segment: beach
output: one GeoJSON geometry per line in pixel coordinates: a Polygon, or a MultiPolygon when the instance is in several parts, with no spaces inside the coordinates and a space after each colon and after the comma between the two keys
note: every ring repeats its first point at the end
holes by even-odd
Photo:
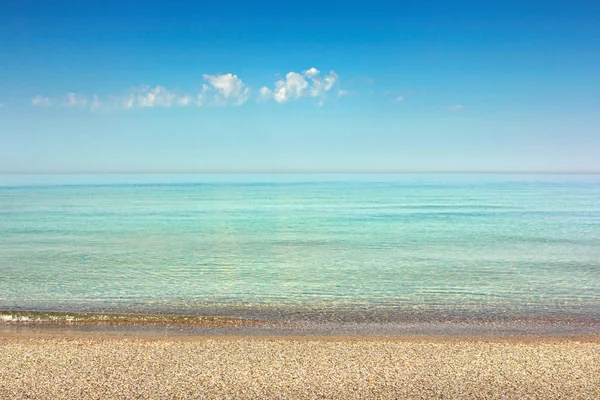
{"type": "Polygon", "coordinates": [[[558,399],[594,399],[600,396],[600,341],[597,336],[573,338],[529,337],[514,338],[440,337],[293,336],[289,337],[257,336],[174,336],[85,333],[57,334],[50,331],[24,332],[0,335],[0,399],[88,399],[111,398],[116,399],[201,398],[205,399],[246,398],[312,399],[319,398],[394,399],[398,398],[485,399],[515,398],[558,399]]]}

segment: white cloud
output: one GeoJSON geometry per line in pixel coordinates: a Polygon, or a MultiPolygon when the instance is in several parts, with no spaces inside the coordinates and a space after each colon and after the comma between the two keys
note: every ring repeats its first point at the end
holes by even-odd
{"type": "Polygon", "coordinates": [[[4,105],[1,101],[0,103],[0,108],[3,108],[4,106],[4,105]]]}
{"type": "Polygon", "coordinates": [[[209,85],[203,83],[202,87],[202,91],[196,94],[196,103],[194,103],[198,106],[206,105],[206,104],[209,99],[210,95],[209,96],[210,89],[209,85]]]}
{"type": "Polygon", "coordinates": [[[131,108],[135,106],[143,108],[146,107],[171,107],[174,103],[176,99],[176,94],[161,86],[157,86],[153,88],[146,85],[132,90],[132,92],[127,99],[125,105],[126,108],[131,108]]]}
{"type": "Polygon", "coordinates": [[[447,110],[452,111],[459,111],[463,109],[464,107],[464,106],[460,104],[455,104],[457,105],[453,105],[446,107],[447,110]]]}
{"type": "MultiPolygon", "coordinates": [[[[230,73],[225,74],[215,75],[210,75],[206,74],[202,76],[216,93],[213,97],[213,101],[215,105],[223,105],[227,104],[240,105],[246,102],[249,96],[249,89],[237,76],[230,73]]],[[[205,89],[203,92],[207,90],[205,85],[205,89]]]]}
{"type": "Polygon", "coordinates": [[[135,104],[135,97],[132,95],[130,95],[130,96],[123,100],[123,107],[127,109],[133,108],[135,104]]]}
{"type": "Polygon", "coordinates": [[[32,104],[35,106],[46,107],[52,106],[53,102],[49,97],[45,97],[40,95],[36,95],[32,100],[32,104]]]}
{"type": "MultiPolygon", "coordinates": [[[[323,77],[318,69],[313,67],[301,73],[291,71],[285,75],[285,79],[281,79],[276,82],[272,95],[273,99],[279,103],[284,103],[290,100],[294,100],[304,97],[321,97],[319,104],[322,104],[324,94],[332,89],[339,82],[339,76],[333,71],[323,77]]],[[[272,92],[266,87],[261,90],[261,96],[266,97],[272,92]]]]}
{"type": "Polygon", "coordinates": [[[268,99],[272,97],[272,92],[268,87],[264,86],[260,88],[259,92],[260,96],[259,98],[260,100],[264,100],[268,99]]]}
{"type": "Polygon", "coordinates": [[[90,105],[90,110],[95,111],[99,109],[102,105],[102,104],[96,94],[94,94],[90,105]]]}
{"type": "Polygon", "coordinates": [[[117,103],[117,108],[122,108],[126,109],[139,108],[173,107],[177,106],[184,107],[195,104],[199,105],[199,101],[195,101],[197,95],[183,94],[178,91],[168,89],[162,86],[149,87],[147,84],[139,87],[130,89],[129,94],[125,96],[121,96],[117,103]]]}
{"type": "Polygon", "coordinates": [[[386,90],[384,93],[385,96],[388,96],[393,97],[394,102],[403,102],[407,97],[408,96],[412,94],[412,91],[408,91],[398,92],[391,90],[386,90]]]}
{"type": "Polygon", "coordinates": [[[66,102],[63,104],[68,107],[82,107],[86,105],[87,104],[87,100],[85,96],[71,92],[66,95],[66,102]]]}
{"type": "MultiPolygon", "coordinates": [[[[66,107],[86,107],[93,111],[98,110],[112,110],[142,108],[173,107],[242,105],[248,101],[252,91],[237,75],[230,73],[224,74],[203,74],[204,81],[200,91],[186,93],[161,86],[154,86],[144,85],[133,88],[121,95],[107,95],[101,98],[95,94],[91,96],[70,92],[63,96],[65,100],[58,102],[51,98],[39,95],[32,99],[32,105],[46,107],[56,104],[60,104],[66,107]]],[[[288,101],[303,98],[318,98],[318,105],[323,105],[330,91],[334,97],[343,97],[349,92],[339,88],[339,77],[333,70],[324,75],[317,69],[313,67],[302,72],[288,72],[284,78],[277,80],[272,88],[265,86],[260,87],[255,95],[258,100],[274,99],[277,103],[284,103],[288,101]]]]}
{"type": "Polygon", "coordinates": [[[320,73],[320,71],[313,67],[309,69],[305,71],[304,70],[304,75],[310,78],[318,76],[320,73]]]}
{"type": "Polygon", "coordinates": [[[275,89],[273,92],[273,96],[276,101],[280,103],[284,103],[290,99],[297,99],[303,96],[310,84],[306,80],[303,75],[295,72],[290,72],[286,75],[285,80],[280,80],[275,83],[275,89]]]}
{"type": "Polygon", "coordinates": [[[334,71],[330,71],[330,74],[324,78],[325,83],[324,90],[327,91],[331,90],[336,83],[338,82],[339,78],[339,77],[334,71]]]}
{"type": "Polygon", "coordinates": [[[311,97],[317,97],[321,96],[325,92],[330,91],[339,80],[339,76],[333,71],[332,71],[321,80],[320,76],[320,72],[314,67],[306,71],[304,71],[304,75],[308,77],[312,82],[312,87],[310,93],[311,97]]]}
{"type": "Polygon", "coordinates": [[[185,107],[194,105],[202,106],[240,105],[248,101],[250,89],[235,75],[228,73],[229,74],[211,75],[202,75],[207,82],[202,85],[202,90],[194,94],[184,93],[174,90],[170,90],[162,86],[151,87],[147,85],[132,89],[128,95],[121,98],[121,108],[129,109],[134,108],[167,107],[185,107]]]}
{"type": "Polygon", "coordinates": [[[177,99],[177,104],[180,106],[185,107],[189,105],[193,102],[193,97],[192,97],[188,95],[183,95],[177,99]]]}

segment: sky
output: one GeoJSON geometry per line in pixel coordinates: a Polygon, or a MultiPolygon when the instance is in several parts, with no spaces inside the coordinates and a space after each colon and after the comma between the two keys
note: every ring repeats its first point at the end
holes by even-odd
{"type": "Polygon", "coordinates": [[[334,2],[214,2],[188,1],[142,2],[106,0],[102,2],[3,0],[0,15],[0,173],[105,173],[474,172],[600,172],[600,1],[458,1],[334,2]]]}

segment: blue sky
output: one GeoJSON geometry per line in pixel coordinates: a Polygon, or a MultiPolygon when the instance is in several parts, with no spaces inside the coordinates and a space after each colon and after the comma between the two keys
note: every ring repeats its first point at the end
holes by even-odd
{"type": "Polygon", "coordinates": [[[338,3],[310,2],[287,4],[280,2],[132,2],[127,0],[95,2],[11,0],[3,3],[0,24],[0,172],[456,172],[599,172],[600,164],[600,3],[590,1],[502,2],[451,1],[338,3]]]}

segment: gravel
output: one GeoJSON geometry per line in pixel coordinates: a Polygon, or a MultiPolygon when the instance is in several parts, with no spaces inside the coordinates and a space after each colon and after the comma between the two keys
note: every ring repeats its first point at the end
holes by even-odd
{"type": "Polygon", "coordinates": [[[432,399],[600,399],[600,340],[536,340],[442,339],[326,338],[306,337],[286,338],[262,337],[177,338],[20,336],[0,336],[0,399],[270,399],[432,399]]]}

